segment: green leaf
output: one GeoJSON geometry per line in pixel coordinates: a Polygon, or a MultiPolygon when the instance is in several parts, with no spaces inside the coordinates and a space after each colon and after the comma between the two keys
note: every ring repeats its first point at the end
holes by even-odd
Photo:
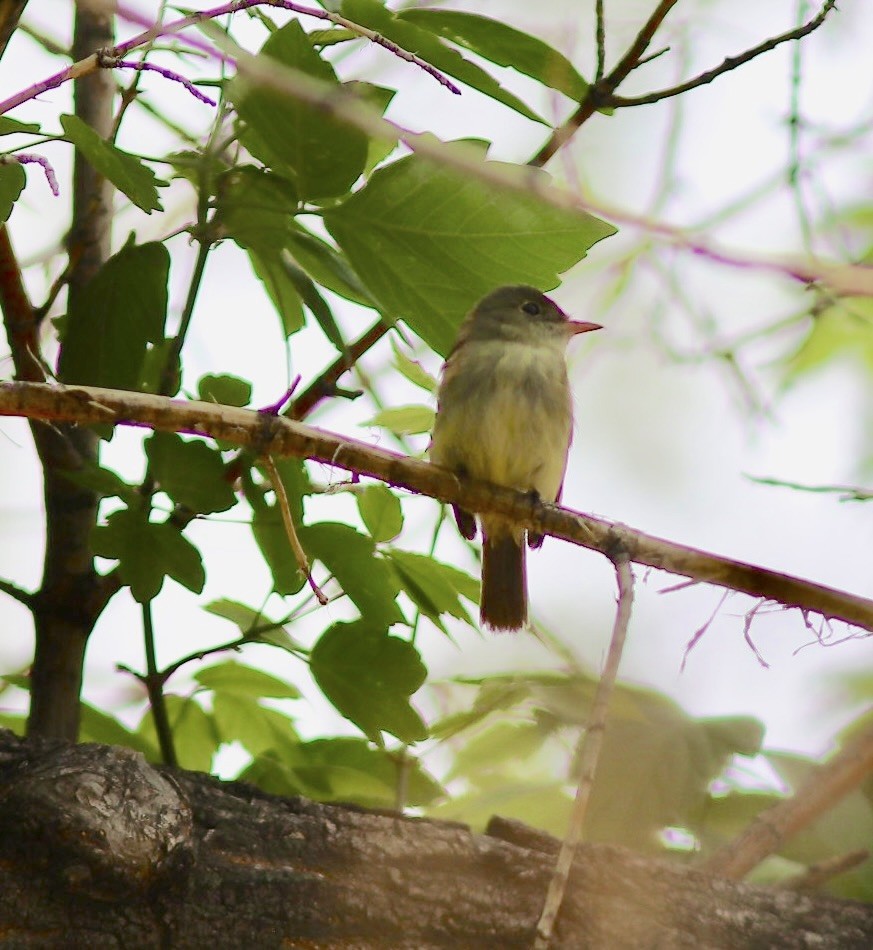
{"type": "Polygon", "coordinates": [[[119,560],[119,571],[124,582],[130,586],[132,595],[139,603],[145,603],[157,596],[163,584],[164,577],[169,576],[193,592],[200,593],[205,582],[205,572],[199,551],[173,525],[149,523],[142,511],[125,508],[110,515],[105,526],[97,526],[92,533],[92,548],[96,556],[119,560]]]}
{"type": "Polygon", "coordinates": [[[563,783],[543,777],[538,782],[535,777],[528,780],[508,780],[501,776],[499,781],[489,784],[482,783],[465,795],[458,796],[428,811],[428,816],[442,820],[459,821],[476,829],[484,829],[491,817],[496,814],[542,829],[559,838],[565,836],[572,807],[572,801],[563,783]]]}
{"type": "Polygon", "coordinates": [[[391,342],[395,357],[394,366],[404,377],[415,385],[430,393],[436,393],[438,386],[438,381],[419,364],[399,348],[393,338],[391,342]]]}
{"type": "Polygon", "coordinates": [[[397,593],[387,566],[381,559],[374,558],[375,546],[372,540],[345,524],[323,522],[299,529],[298,534],[304,549],[310,557],[317,558],[335,577],[342,588],[358,608],[363,618],[378,627],[405,621],[395,599],[397,593]]]}
{"type": "MultiPolygon", "coordinates": [[[[241,138],[251,153],[266,164],[278,168],[285,167],[293,175],[300,198],[307,200],[335,196],[346,192],[362,172],[367,156],[367,136],[332,117],[327,110],[319,110],[276,92],[252,87],[238,77],[230,86],[230,95],[240,115],[249,128],[241,138]]],[[[318,55],[298,22],[293,20],[268,38],[260,54],[340,89],[332,67],[318,55]]]]}
{"type": "Polygon", "coordinates": [[[165,395],[171,397],[177,394],[181,387],[181,355],[175,351],[175,340],[170,338],[147,345],[140,373],[139,390],[144,393],[165,395]]]}
{"type": "Polygon", "coordinates": [[[149,243],[141,245],[128,244],[106,262],[77,299],[77,304],[63,321],[59,376],[65,384],[77,383],[109,388],[135,390],[140,384],[148,343],[156,344],[163,340],[168,295],[169,255],[163,244],[149,243]]]}
{"type": "Polygon", "coordinates": [[[298,212],[298,199],[293,185],[287,178],[253,166],[238,166],[221,175],[218,182],[216,200],[218,221],[224,232],[243,248],[250,249],[260,256],[271,258],[278,256],[289,232],[292,216],[298,212]]]}
{"type": "Polygon", "coordinates": [[[173,501],[199,513],[210,513],[229,510],[237,501],[232,485],[228,482],[221,453],[200,440],[185,441],[176,433],[156,432],[145,441],[145,448],[158,489],[168,494],[173,501]]]}
{"type": "MultiPolygon", "coordinates": [[[[558,275],[577,263],[593,244],[616,231],[612,226],[590,215],[560,210],[545,204],[535,195],[499,189],[412,155],[375,172],[365,187],[324,215],[326,225],[387,315],[404,318],[412,329],[443,356],[450,350],[462,317],[483,296],[499,285],[525,283],[548,290],[560,283],[558,275]]],[[[532,189],[541,192],[551,187],[544,173],[515,168],[512,172],[531,180],[532,189]]]]}
{"type": "Polygon", "coordinates": [[[323,693],[344,716],[354,723],[374,742],[381,745],[381,732],[388,732],[407,744],[427,738],[427,728],[419,715],[409,702],[409,697],[417,691],[425,680],[427,671],[416,649],[406,641],[389,635],[383,627],[363,620],[351,623],[338,623],[329,628],[316,643],[311,654],[311,672],[323,693]]]}
{"type": "Polygon", "coordinates": [[[344,298],[368,307],[375,306],[373,299],[343,254],[315,235],[295,224],[290,232],[286,250],[297,264],[317,283],[344,298]]]}
{"type": "Polygon", "coordinates": [[[22,166],[17,161],[6,164],[0,165],[0,224],[8,220],[15,204],[26,184],[26,175],[22,166]]]}
{"type": "Polygon", "coordinates": [[[36,134],[40,133],[40,127],[39,123],[25,123],[4,115],[0,117],[0,135],[4,135],[17,133],[36,134]]]}
{"type": "Polygon", "coordinates": [[[414,53],[440,71],[460,81],[503,104],[529,119],[545,125],[550,124],[502,86],[488,73],[470,61],[465,59],[454,49],[445,44],[431,32],[395,15],[376,0],[344,0],[342,7],[343,15],[354,22],[372,29],[394,42],[403,49],[414,53]]]}
{"type": "Polygon", "coordinates": [[[285,715],[273,709],[263,707],[251,697],[239,693],[220,691],[213,696],[213,715],[217,731],[223,743],[238,741],[255,757],[272,749],[280,751],[290,745],[296,744],[299,740],[291,720],[285,715]]]}
{"type": "Polygon", "coordinates": [[[119,149],[102,138],[78,117],[71,115],[61,115],[60,120],[66,138],[81,152],[94,169],[103,175],[120,191],[142,210],[149,214],[154,210],[163,210],[158,198],[156,185],[164,185],[145,164],[135,157],[119,149]]]}
{"type": "Polygon", "coordinates": [[[263,257],[250,250],[248,254],[253,271],[262,283],[282,323],[283,334],[287,337],[306,326],[301,300],[294,281],[291,277],[285,262],[281,256],[268,255],[263,257]]]}
{"type": "MultiPolygon", "coordinates": [[[[211,769],[212,758],[221,742],[212,716],[204,711],[194,698],[165,693],[164,699],[175,749],[180,767],[191,770],[207,772],[211,769]]],[[[156,751],[159,747],[152,712],[150,707],[146,712],[137,730],[138,736],[156,751]]]]}
{"type": "MultiPolygon", "coordinates": [[[[243,486],[246,498],[254,511],[251,526],[255,540],[271,572],[275,591],[281,595],[290,595],[298,592],[306,582],[297,565],[278,505],[269,505],[263,494],[269,487],[256,484],[247,471],[243,477],[243,486]]],[[[283,482],[294,522],[299,524],[303,508],[302,495],[309,487],[301,460],[284,459],[275,461],[283,482]]]]}
{"type": "Polygon", "coordinates": [[[344,353],[346,349],[345,342],[331,309],[307,274],[292,261],[288,255],[283,255],[282,263],[289,278],[306,307],[315,318],[325,335],[340,353],[344,353]]]}
{"type": "Polygon", "coordinates": [[[423,807],[445,794],[438,782],[424,770],[418,760],[407,754],[401,763],[397,756],[382,749],[373,748],[366,740],[350,737],[337,737],[311,741],[300,746],[299,751],[310,769],[321,767],[330,785],[332,800],[351,801],[369,808],[396,808],[397,786],[403,781],[406,806],[423,807]]]}
{"type": "Polygon", "coordinates": [[[130,730],[115,718],[87,703],[82,702],[78,742],[96,742],[102,744],[124,746],[141,752],[153,761],[157,755],[157,748],[153,746],[142,736],[130,730]]]}
{"type": "Polygon", "coordinates": [[[441,563],[430,556],[393,549],[384,552],[398,572],[403,588],[421,611],[440,626],[440,614],[448,614],[472,625],[473,621],[465,608],[461,605],[456,580],[457,570],[441,563]]]}
{"type": "Polygon", "coordinates": [[[397,18],[433,32],[478,54],[499,66],[511,67],[578,102],[587,94],[588,85],[565,56],[536,37],[515,29],[500,21],[475,14],[441,9],[409,9],[399,13],[397,18]]]}
{"type": "Polygon", "coordinates": [[[300,699],[301,695],[299,690],[294,686],[260,670],[245,665],[230,660],[199,670],[194,676],[195,680],[208,689],[256,698],[300,699]]]}
{"type": "Polygon", "coordinates": [[[252,641],[273,645],[297,655],[302,649],[301,645],[291,637],[281,622],[272,620],[261,612],[239,602],[223,598],[212,602],[203,607],[207,612],[235,623],[243,636],[251,637],[252,641]],[[254,630],[259,631],[255,636],[251,636],[254,630]]]}
{"type": "Polygon", "coordinates": [[[85,461],[80,469],[62,471],[63,476],[74,484],[92,490],[101,497],[119,497],[129,504],[133,504],[140,496],[136,486],[128,484],[114,471],[104,468],[93,462],[85,461]]]}
{"type": "Polygon", "coordinates": [[[867,373],[873,370],[873,298],[845,297],[815,317],[808,335],[799,348],[789,359],[786,366],[785,382],[791,382],[810,374],[838,359],[855,359],[867,373]]]}
{"type": "Polygon", "coordinates": [[[429,433],[433,429],[434,411],[431,407],[420,405],[410,405],[388,408],[380,411],[361,425],[382,427],[398,435],[429,433]]]}
{"type": "Polygon", "coordinates": [[[403,515],[399,499],[387,486],[380,484],[368,486],[356,495],[359,513],[372,539],[377,542],[391,540],[401,533],[403,525],[403,515]]]}
{"type": "Polygon", "coordinates": [[[206,373],[198,382],[198,395],[200,400],[235,407],[244,407],[248,405],[251,399],[252,385],[249,381],[227,374],[215,375],[206,373]]]}

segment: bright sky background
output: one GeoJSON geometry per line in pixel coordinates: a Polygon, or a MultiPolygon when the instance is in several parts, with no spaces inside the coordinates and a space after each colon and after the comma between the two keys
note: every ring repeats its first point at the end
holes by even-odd
{"type": "MultiPolygon", "coordinates": [[[[724,341],[797,312],[809,304],[802,287],[772,274],[741,271],[666,250],[633,262],[629,287],[612,306],[607,304],[620,256],[638,237],[629,230],[595,248],[553,295],[569,313],[604,323],[608,329],[570,349],[577,424],[564,495],[566,505],[663,537],[869,596],[873,510],[856,503],[756,484],[748,476],[772,476],[802,483],[862,483],[861,462],[873,417],[869,379],[850,363],[840,364],[785,391],[775,361],[801,339],[796,329],[749,349],[743,369],[768,411],[750,415],[741,391],[719,362],[701,358],[695,321],[711,321],[724,341]],[[691,316],[678,304],[665,276],[673,274],[691,302],[691,316]]],[[[761,612],[750,633],[770,668],[764,670],[743,639],[743,619],[754,601],[702,586],[664,594],[678,579],[637,568],[637,596],[622,676],[664,690],[697,715],[759,715],[768,726],[767,745],[819,754],[851,712],[838,698],[835,673],[870,668],[870,640],[858,639],[828,648],[814,643],[798,612],[761,612]],[[717,609],[706,634],[680,670],[686,644],[717,609]]],[[[593,118],[550,169],[599,201],[680,226],[695,225],[785,172],[792,47],[787,45],[681,99],[593,118]],[[665,167],[672,168],[671,185],[660,208],[653,207],[665,167]]],[[[834,154],[820,145],[820,127],[835,133],[870,120],[873,21],[863,3],[848,1],[803,46],[802,153],[815,159],[806,192],[813,219],[851,199],[870,200],[870,146],[834,154]]],[[[254,406],[274,402],[288,384],[286,357],[273,309],[258,292],[242,254],[224,245],[211,257],[184,359],[189,390],[203,373],[227,372],[255,380],[254,406]]],[[[155,606],[160,661],[234,636],[234,628],[199,609],[219,596],[259,606],[270,583],[238,509],[191,527],[190,536],[204,550],[209,582],[199,598],[168,582],[155,606]]],[[[454,98],[429,77],[377,49],[351,55],[338,69],[400,89],[388,116],[411,129],[430,128],[443,138],[472,136],[493,139],[492,157],[525,160],[541,145],[546,131],[471,91],[454,98]]],[[[671,84],[795,25],[797,3],[681,0],[653,50],[669,43],[671,51],[631,77],[620,91],[628,96],[671,84]]],[[[614,606],[613,569],[601,556],[551,540],[528,560],[533,615],[595,667],[607,645],[614,606]]],[[[26,426],[19,419],[0,422],[0,575],[31,589],[38,585],[42,546],[41,484],[26,426]]],[[[418,641],[435,678],[555,664],[530,635],[489,637],[459,626],[454,646],[426,622],[418,641]]],[[[587,77],[594,73],[592,3],[483,1],[450,5],[491,15],[554,42],[587,77]]],[[[139,608],[124,595],[114,598],[91,640],[85,695],[101,706],[134,694],[132,682],[113,673],[116,662],[142,666],[139,608]]],[[[15,245],[26,261],[43,257],[63,236],[53,230],[68,199],[69,148],[52,144],[42,149],[57,169],[63,197],[54,200],[36,166],[28,166],[28,187],[9,224],[15,245]]],[[[706,235],[733,249],[777,255],[802,251],[795,203],[782,188],[706,235]]],[[[295,679],[314,705],[298,704],[303,732],[314,735],[344,728],[294,660],[257,646],[241,658],[295,679]]],[[[122,204],[113,237],[118,245],[134,227],[140,241],[160,236],[191,217],[191,193],[177,182],[162,200],[177,216],[144,218],[122,204]]],[[[57,69],[30,39],[19,34],[0,64],[0,79],[7,95],[57,69]]],[[[19,605],[0,597],[0,672],[27,664],[32,650],[29,616],[19,605]]],[[[387,434],[363,425],[374,410],[362,400],[321,410],[311,421],[377,444],[393,445],[387,434]]],[[[607,2],[609,64],[615,63],[654,3],[607,2]]],[[[157,76],[147,75],[142,88],[186,123],[206,128],[211,110],[157,76]]],[[[291,338],[291,371],[307,380],[336,355],[314,331],[291,338]]],[[[159,155],[166,139],[160,127],[133,112],[119,144],[131,151],[159,155]]],[[[436,512],[431,500],[408,497],[402,546],[424,545],[436,512]]],[[[14,117],[54,127],[58,110],[69,111],[67,86],[18,109],[14,117]]],[[[139,476],[135,433],[118,431],[103,460],[132,480],[139,476]]],[[[70,4],[52,0],[28,8],[27,19],[64,42],[70,4]]],[[[180,237],[172,242],[174,314],[178,312],[194,256],[180,237]]],[[[534,84],[501,70],[500,79],[548,115],[565,116],[568,105],[542,98],[534,84]]],[[[307,510],[316,518],[355,519],[353,500],[343,494],[315,500],[307,510]]],[[[446,527],[438,550],[444,560],[474,567],[469,553],[446,527]]],[[[336,305],[349,338],[370,325],[372,316],[340,302],[336,305]]],[[[388,405],[421,400],[421,395],[390,377],[379,388],[388,405]]],[[[311,634],[350,614],[340,603],[313,617],[311,634]]],[[[45,275],[36,267],[27,274],[35,299],[44,297],[45,275]]],[[[366,358],[364,368],[378,371],[390,350],[383,345],[366,358]]],[[[342,476],[322,468],[315,477],[336,484],[342,476]]],[[[260,46],[261,31],[252,27],[250,49],[260,46]]],[[[139,0],[136,9],[153,12],[157,4],[139,0]]],[[[121,24],[120,39],[139,30],[121,24]]],[[[835,623],[837,640],[849,631],[835,623]]]]}

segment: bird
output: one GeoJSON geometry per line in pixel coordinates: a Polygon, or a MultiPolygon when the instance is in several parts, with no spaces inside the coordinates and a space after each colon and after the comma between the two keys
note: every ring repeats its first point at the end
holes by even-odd
{"type": "MultiPolygon", "coordinates": [[[[598,324],[570,319],[556,303],[533,286],[503,286],[487,294],[463,319],[455,342],[442,368],[429,456],[432,462],[450,470],[460,478],[480,479],[530,494],[542,502],[559,502],[572,438],[573,416],[572,397],[566,368],[566,348],[573,336],[603,328],[598,324]]],[[[532,548],[541,547],[543,535],[528,531],[503,515],[483,514],[481,520],[483,540],[480,622],[496,631],[516,631],[526,626],[529,615],[524,541],[532,548]]],[[[476,520],[473,514],[454,504],[454,516],[462,537],[472,541],[476,535],[476,520]]]]}

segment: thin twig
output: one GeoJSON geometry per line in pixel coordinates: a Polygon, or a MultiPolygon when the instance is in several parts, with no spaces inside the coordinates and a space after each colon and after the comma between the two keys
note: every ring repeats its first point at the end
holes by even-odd
{"type": "Polygon", "coordinates": [[[285,529],[298,566],[308,583],[319,603],[323,606],[329,604],[329,599],[316,583],[311,573],[307,556],[300,542],[295,528],[283,482],[276,466],[271,456],[267,454],[262,457],[263,464],[270,478],[280,511],[285,529]]]}
{"type": "MultiPolygon", "coordinates": [[[[221,16],[261,5],[273,6],[340,25],[381,46],[393,54],[422,69],[456,95],[462,91],[434,67],[417,56],[371,30],[334,13],[304,6],[284,0],[233,0],[217,7],[192,14],[167,24],[155,23],[135,10],[122,6],[118,8],[119,15],[131,22],[149,26],[145,31],[114,47],[94,53],[45,79],[21,91],[0,104],[0,115],[48,91],[101,68],[101,56],[120,58],[138,47],[148,45],[158,37],[178,34],[190,27],[221,16]]],[[[194,38],[185,38],[191,46],[214,53],[211,47],[194,38]]]]}
{"type": "Polygon", "coordinates": [[[500,514],[533,532],[549,535],[609,555],[618,542],[633,562],[832,618],[873,631],[873,600],[779,572],[682,545],[563,507],[533,502],[529,495],[476,480],[464,480],[463,484],[450,472],[435,465],[280,416],[266,418],[263,413],[197,401],[177,400],[134,392],[87,387],[0,381],[0,416],[22,416],[45,421],[142,426],[209,437],[280,457],[308,458],[362,476],[367,476],[477,512],[500,514]]]}
{"type": "Polygon", "coordinates": [[[596,38],[597,60],[595,79],[595,83],[599,83],[603,78],[605,70],[605,33],[604,10],[604,0],[596,0],[595,6],[596,16],[596,38]]]}
{"type": "Polygon", "coordinates": [[[818,862],[807,867],[805,871],[782,882],[781,887],[785,889],[800,891],[816,890],[834,878],[865,863],[871,857],[870,850],[862,848],[818,862]]]}
{"type": "Polygon", "coordinates": [[[563,899],[578,845],[581,840],[597,766],[604,739],[609,701],[613,690],[626,639],[633,601],[634,585],[633,575],[627,555],[622,552],[613,556],[618,588],[618,596],[615,620],[607,657],[595,693],[579,754],[579,780],[567,833],[562,843],[537,928],[534,950],[546,950],[550,944],[555,924],[563,899]]]}
{"type": "Polygon", "coordinates": [[[613,96],[607,97],[606,104],[614,108],[623,108],[651,104],[681,94],[709,83],[720,76],[741,66],[784,43],[800,39],[817,29],[836,5],[836,0],[827,0],[819,14],[806,24],[769,39],[737,56],[727,58],[718,66],[687,81],[669,88],[637,97],[626,98],[613,96]]]}
{"type": "Polygon", "coordinates": [[[157,667],[151,600],[142,604],[143,627],[147,672],[145,677],[138,677],[145,683],[162,760],[164,764],[175,767],[178,762],[163,689],[165,679],[157,667]]]}
{"type": "Polygon", "coordinates": [[[610,99],[613,92],[639,63],[658,28],[678,0],[661,0],[641,29],[621,60],[608,76],[588,88],[586,94],[575,111],[565,123],[553,132],[549,139],[529,162],[532,166],[541,167],[563,147],[582,125],[589,118],[610,99]]]}
{"type": "Polygon", "coordinates": [[[290,418],[300,421],[310,414],[314,408],[324,400],[336,394],[336,385],[340,377],[354,366],[362,356],[374,346],[390,330],[388,325],[380,320],[348,347],[329,367],[319,374],[291,405],[286,415],[290,418]]]}
{"type": "Polygon", "coordinates": [[[6,594],[14,599],[33,612],[35,606],[35,597],[33,593],[28,592],[11,582],[0,579],[0,591],[6,594]]]}
{"type": "Polygon", "coordinates": [[[873,725],[850,741],[824,765],[815,769],[792,797],[764,811],[736,838],[712,855],[702,866],[703,871],[719,876],[734,879],[742,878],[756,867],[767,857],[776,852],[797,832],[809,826],[845,796],[857,788],[873,771],[873,725]]]}

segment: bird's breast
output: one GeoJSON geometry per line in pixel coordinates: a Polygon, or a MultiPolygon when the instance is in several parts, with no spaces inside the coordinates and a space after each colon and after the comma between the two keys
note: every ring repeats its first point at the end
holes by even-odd
{"type": "Polygon", "coordinates": [[[439,394],[439,406],[430,455],[435,463],[519,490],[536,492],[545,500],[555,500],[563,477],[572,428],[571,401],[563,346],[497,341],[469,341],[453,354],[446,366],[439,394]]]}

